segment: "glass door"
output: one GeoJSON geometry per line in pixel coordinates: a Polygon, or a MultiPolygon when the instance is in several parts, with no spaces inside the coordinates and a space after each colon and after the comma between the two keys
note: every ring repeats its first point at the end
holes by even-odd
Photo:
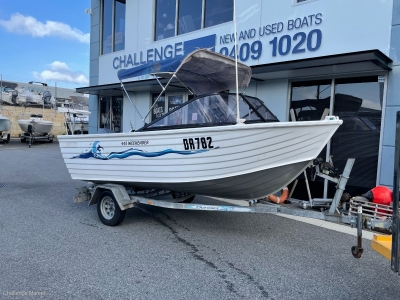
{"type": "MultiPolygon", "coordinates": [[[[331,154],[333,158],[334,165],[342,172],[348,158],[355,158],[355,162],[351,172],[350,177],[347,183],[346,190],[353,196],[358,196],[376,186],[381,124],[383,96],[383,92],[384,82],[378,82],[378,76],[371,77],[363,77],[343,79],[336,79],[335,86],[334,115],[339,117],[343,122],[334,135],[331,140],[331,154]]],[[[336,190],[334,185],[330,183],[328,191],[328,197],[332,196],[336,190]]]]}
{"type": "MultiPolygon", "coordinates": [[[[291,102],[291,109],[293,109],[295,117],[295,121],[304,121],[321,120],[325,110],[330,108],[332,86],[331,88],[332,80],[321,80],[319,81],[312,81],[292,83],[291,102]]],[[[316,176],[315,181],[308,180],[312,198],[323,198],[324,192],[324,179],[316,176]]],[[[294,198],[302,200],[309,200],[304,173],[299,176],[299,180],[293,195],[294,198]]],[[[327,149],[326,145],[319,155],[325,162],[327,149]]],[[[306,168],[307,179],[311,178],[311,170],[306,168]]]]}
{"type": "Polygon", "coordinates": [[[123,97],[101,97],[100,100],[100,106],[99,104],[100,109],[99,128],[103,128],[109,130],[113,132],[122,132],[122,127],[123,105],[123,97]]]}
{"type": "MultiPolygon", "coordinates": [[[[329,150],[326,146],[319,156],[326,162],[326,152],[329,151],[334,167],[338,169],[338,174],[342,174],[348,158],[355,158],[355,162],[350,174],[350,178],[347,183],[346,190],[352,196],[362,195],[376,185],[380,137],[384,83],[378,81],[378,76],[341,78],[335,80],[300,82],[292,83],[291,95],[291,107],[295,113],[296,121],[320,120],[325,109],[334,108],[330,115],[338,116],[343,122],[334,135],[328,145],[329,150]],[[331,100],[331,95],[335,96],[331,100]]],[[[317,176],[315,181],[309,181],[312,198],[332,198],[336,191],[336,184],[322,179],[317,176]]],[[[302,200],[308,200],[308,196],[305,183],[304,176],[300,176],[298,185],[292,197],[302,200]]]]}

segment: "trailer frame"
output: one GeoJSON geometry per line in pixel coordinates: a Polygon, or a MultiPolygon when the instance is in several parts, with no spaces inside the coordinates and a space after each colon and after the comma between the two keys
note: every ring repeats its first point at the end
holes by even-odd
{"type": "MultiPolygon", "coordinates": [[[[184,203],[193,201],[194,195],[188,194],[177,194],[173,192],[164,190],[142,191],[138,192],[135,188],[113,183],[97,184],[93,183],[79,188],[77,194],[73,197],[74,203],[88,202],[89,206],[97,204],[97,209],[98,215],[103,224],[110,226],[115,226],[121,223],[124,219],[126,210],[141,205],[146,205],[171,209],[227,212],[280,214],[310,218],[339,223],[345,223],[357,228],[357,245],[351,248],[352,254],[355,258],[360,258],[363,252],[362,243],[362,206],[359,207],[358,216],[351,215],[337,214],[335,208],[333,215],[329,210],[323,211],[306,210],[299,207],[290,207],[280,204],[271,203],[260,199],[237,201],[232,202],[227,199],[212,199],[230,203],[237,203],[240,205],[212,205],[197,203],[184,203]]],[[[338,203],[333,202],[332,205],[338,205],[338,203]]]]}

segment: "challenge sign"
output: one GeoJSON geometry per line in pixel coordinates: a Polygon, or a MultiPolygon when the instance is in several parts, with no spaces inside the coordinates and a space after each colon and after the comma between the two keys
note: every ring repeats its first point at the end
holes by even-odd
{"type": "MultiPolygon", "coordinates": [[[[284,22],[279,22],[245,30],[236,34],[238,37],[238,59],[243,62],[249,61],[249,65],[256,64],[250,60],[258,60],[267,48],[272,57],[316,51],[321,47],[322,39],[322,32],[319,28],[311,29],[322,24],[322,13],[318,13],[302,17],[303,18],[290,19],[284,22]],[[246,42],[253,39],[253,42],[246,42]]],[[[185,41],[181,41],[129,54],[114,57],[112,64],[114,69],[128,68],[151,62],[162,61],[166,59],[186,55],[198,48],[207,48],[225,55],[235,58],[235,33],[231,33],[218,36],[214,34],[185,41]],[[219,44],[217,47],[217,40],[219,44]]]]}

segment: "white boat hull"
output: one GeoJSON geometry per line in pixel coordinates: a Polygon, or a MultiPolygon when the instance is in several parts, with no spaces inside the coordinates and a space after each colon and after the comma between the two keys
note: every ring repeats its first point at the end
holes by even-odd
{"type": "Polygon", "coordinates": [[[343,121],[337,120],[328,121],[265,123],[195,128],[189,129],[124,133],[59,136],[59,143],[65,163],[73,179],[99,183],[117,183],[140,188],[154,188],[233,199],[252,199],[264,196],[275,192],[295,179],[321,151],[343,121]]]}
{"type": "Polygon", "coordinates": [[[12,123],[9,119],[0,114],[0,132],[6,131],[10,131],[12,123]]]}
{"type": "Polygon", "coordinates": [[[36,135],[43,135],[48,133],[52,130],[53,124],[54,123],[50,121],[38,120],[18,120],[18,123],[20,127],[23,132],[28,132],[29,130],[28,129],[29,125],[32,125],[32,130],[35,136],[36,135]]]}

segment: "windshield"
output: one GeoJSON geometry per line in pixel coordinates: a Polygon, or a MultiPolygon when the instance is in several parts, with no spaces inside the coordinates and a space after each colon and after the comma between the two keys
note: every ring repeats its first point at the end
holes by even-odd
{"type": "MultiPolygon", "coordinates": [[[[181,106],[146,126],[141,130],[159,129],[165,127],[175,127],[184,125],[199,126],[210,126],[236,124],[236,117],[237,103],[235,94],[222,93],[217,94],[202,96],[196,99],[189,101],[181,106]]],[[[241,119],[245,119],[245,122],[275,122],[279,120],[265,107],[262,101],[257,98],[239,95],[239,107],[241,119]]]]}

